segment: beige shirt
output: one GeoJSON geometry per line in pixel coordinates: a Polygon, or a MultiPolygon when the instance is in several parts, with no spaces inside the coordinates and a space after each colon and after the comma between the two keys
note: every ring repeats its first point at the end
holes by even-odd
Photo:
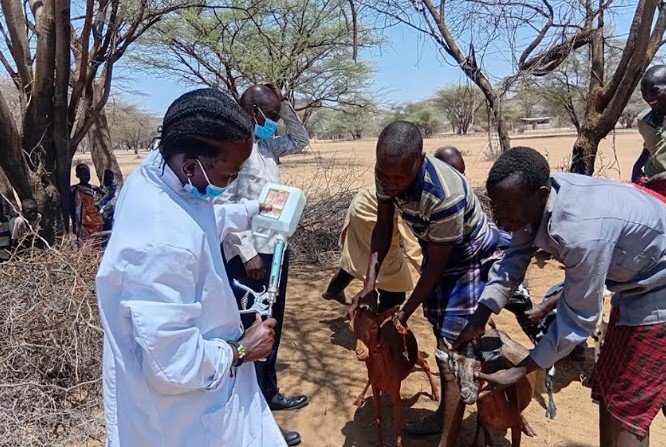
{"type": "MultiPolygon", "coordinates": [[[[359,280],[364,280],[367,271],[370,254],[370,246],[372,233],[377,220],[377,199],[374,187],[361,190],[351,201],[340,238],[340,244],[343,250],[340,261],[340,267],[359,280]]],[[[376,288],[392,292],[406,292],[413,289],[413,284],[408,260],[418,272],[422,261],[421,249],[417,240],[410,228],[404,222],[396,211],[395,215],[393,235],[390,248],[378,274],[376,288]]]]}

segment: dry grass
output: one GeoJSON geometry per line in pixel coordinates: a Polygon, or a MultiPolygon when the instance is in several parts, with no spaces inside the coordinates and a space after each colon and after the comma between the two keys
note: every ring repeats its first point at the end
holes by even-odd
{"type": "Polygon", "coordinates": [[[0,268],[0,295],[3,301],[0,311],[0,446],[59,446],[102,437],[101,368],[102,331],[99,324],[94,287],[94,281],[99,259],[99,250],[91,246],[78,247],[73,241],[64,241],[45,250],[28,250],[0,268]]]}
{"type": "Polygon", "coordinates": [[[314,158],[314,165],[313,172],[303,177],[297,177],[290,179],[291,184],[303,190],[308,200],[297,230],[289,242],[292,252],[292,262],[297,265],[318,263],[327,264],[333,260],[337,261],[338,242],[346,212],[353,197],[362,185],[360,180],[361,176],[354,161],[339,162],[335,156],[326,159],[319,157],[314,158]]]}

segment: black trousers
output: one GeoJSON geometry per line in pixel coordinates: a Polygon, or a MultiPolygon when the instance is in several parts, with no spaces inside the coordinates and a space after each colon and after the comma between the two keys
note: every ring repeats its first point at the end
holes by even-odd
{"type": "MultiPolygon", "coordinates": [[[[276,320],[274,346],[272,351],[265,362],[254,362],[259,385],[267,401],[271,400],[278,392],[276,367],[278,350],[281,338],[285,309],[286,294],[289,265],[290,250],[286,249],[283,262],[277,299],[272,308],[272,315],[276,320]]],[[[238,255],[229,260],[225,260],[225,267],[228,278],[231,284],[234,279],[258,292],[262,291],[264,287],[268,287],[268,283],[273,256],[272,254],[259,254],[264,264],[266,271],[264,280],[260,281],[253,280],[247,276],[244,264],[238,255]]],[[[232,286],[239,308],[241,308],[240,302],[245,292],[232,286]]],[[[252,305],[252,297],[250,297],[248,307],[252,305]]]]}

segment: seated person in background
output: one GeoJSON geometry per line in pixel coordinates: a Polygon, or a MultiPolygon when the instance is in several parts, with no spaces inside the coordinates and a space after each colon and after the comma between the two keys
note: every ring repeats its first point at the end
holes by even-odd
{"type": "Polygon", "coordinates": [[[70,199],[72,226],[72,232],[77,235],[78,241],[85,241],[95,234],[101,232],[104,225],[104,221],[96,205],[95,194],[104,192],[98,187],[90,184],[91,175],[89,166],[82,164],[78,164],[75,169],[76,177],[80,180],[79,184],[70,187],[70,199]]]}
{"type": "Polygon", "coordinates": [[[11,219],[9,215],[5,214],[4,207],[4,198],[0,197],[0,264],[9,260],[11,256],[12,246],[11,234],[10,221],[11,219]]]}
{"type": "Polygon", "coordinates": [[[115,175],[113,171],[109,169],[105,169],[103,176],[103,183],[102,190],[104,194],[99,202],[100,212],[104,221],[103,230],[110,231],[113,225],[113,218],[117,196],[118,185],[114,182],[115,175]]]}
{"type": "Polygon", "coordinates": [[[33,236],[37,234],[40,229],[41,215],[38,211],[38,206],[36,202],[33,198],[27,198],[22,201],[22,211],[20,215],[13,218],[10,222],[10,227],[12,243],[13,247],[19,247],[26,248],[32,246],[35,241],[33,236]]]}
{"type": "MultiPolygon", "coordinates": [[[[346,303],[344,291],[354,278],[364,282],[370,255],[370,239],[377,220],[377,203],[375,187],[363,189],[353,198],[348,210],[340,238],[342,250],[339,269],[331,280],[326,290],[321,296],[325,299],[333,299],[343,304],[346,303]]],[[[422,259],[421,249],[412,231],[402,220],[400,213],[395,212],[394,227],[390,248],[377,278],[376,286],[378,291],[380,308],[385,309],[400,305],[406,300],[406,292],[413,290],[412,276],[405,259],[406,257],[416,270],[420,270],[422,259]]],[[[459,151],[454,146],[445,146],[435,150],[434,157],[452,166],[463,175],[465,170],[464,161],[459,151]]]]}

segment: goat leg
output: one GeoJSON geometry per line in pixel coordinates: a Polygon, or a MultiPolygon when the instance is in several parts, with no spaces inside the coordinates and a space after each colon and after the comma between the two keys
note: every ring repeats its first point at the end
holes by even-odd
{"type": "Polygon", "coordinates": [[[534,437],[537,435],[536,434],[527,421],[522,413],[521,414],[520,416],[521,420],[521,426],[522,432],[528,436],[529,437],[534,437]]]}
{"type": "Polygon", "coordinates": [[[354,401],[353,404],[356,406],[361,406],[364,400],[365,396],[366,393],[371,384],[370,379],[368,379],[362,391],[359,395],[354,401]]]}
{"type": "Polygon", "coordinates": [[[418,352],[417,361],[416,360],[417,365],[421,367],[425,373],[428,379],[431,386],[431,399],[434,401],[439,401],[439,394],[438,389],[433,378],[431,370],[427,361],[420,352],[418,352]]]}
{"type": "Polygon", "coordinates": [[[554,364],[547,372],[545,380],[545,384],[548,395],[548,407],[546,411],[546,417],[550,419],[554,419],[556,417],[557,411],[554,400],[553,389],[553,381],[556,370],[554,364]]]}
{"type": "Polygon", "coordinates": [[[490,431],[484,426],[483,425],[484,441],[483,447],[494,447],[494,444],[490,431]]]}
{"type": "Polygon", "coordinates": [[[479,439],[482,432],[482,426],[481,422],[480,417],[477,410],[476,421],[476,427],[475,434],[471,447],[484,447],[486,446],[485,439],[485,434],[483,437],[483,443],[480,444],[480,439],[479,439]]]}
{"type": "Polygon", "coordinates": [[[391,394],[391,398],[393,409],[394,420],[396,447],[402,447],[402,431],[404,423],[403,419],[402,404],[400,393],[400,384],[399,381],[397,387],[393,387],[391,394]]]}
{"type": "Polygon", "coordinates": [[[376,428],[377,447],[383,447],[382,430],[381,423],[382,419],[381,408],[381,392],[379,387],[372,383],[372,387],[374,406],[374,412],[376,428]]]}
{"type": "Polygon", "coordinates": [[[511,427],[511,447],[520,447],[521,443],[522,430],[520,425],[515,425],[511,427]]]}

